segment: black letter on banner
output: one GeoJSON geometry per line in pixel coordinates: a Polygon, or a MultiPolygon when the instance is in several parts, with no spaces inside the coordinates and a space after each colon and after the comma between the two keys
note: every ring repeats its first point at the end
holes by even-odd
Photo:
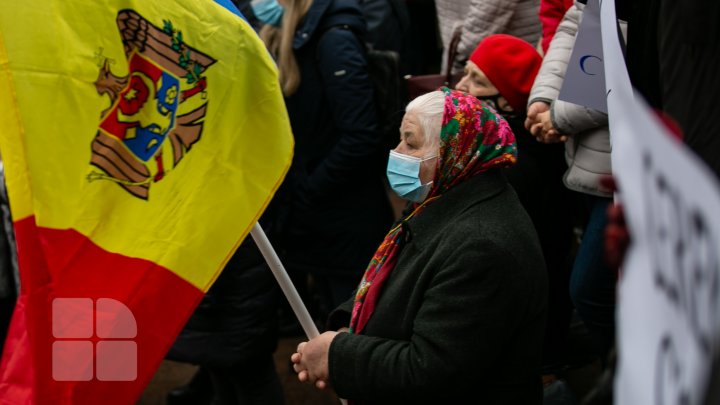
{"type": "Polygon", "coordinates": [[[691,403],[689,394],[687,388],[682,386],[684,370],[680,362],[677,351],[671,337],[667,334],[663,337],[659,346],[655,365],[655,405],[688,405],[691,403]]]}
{"type": "Polygon", "coordinates": [[[719,279],[718,255],[716,239],[707,224],[701,212],[694,210],[689,214],[689,233],[688,244],[689,248],[686,260],[688,265],[684,267],[688,280],[689,315],[694,334],[701,348],[707,356],[712,356],[712,347],[713,335],[718,332],[717,323],[719,279]]]}

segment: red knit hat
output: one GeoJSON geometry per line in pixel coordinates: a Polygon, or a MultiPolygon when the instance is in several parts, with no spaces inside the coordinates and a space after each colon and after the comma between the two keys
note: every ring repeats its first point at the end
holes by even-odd
{"type": "Polygon", "coordinates": [[[530,91],[543,60],[534,47],[522,39],[507,34],[496,34],[487,37],[481,41],[470,57],[471,61],[479,67],[515,111],[522,111],[526,110],[530,91]]]}

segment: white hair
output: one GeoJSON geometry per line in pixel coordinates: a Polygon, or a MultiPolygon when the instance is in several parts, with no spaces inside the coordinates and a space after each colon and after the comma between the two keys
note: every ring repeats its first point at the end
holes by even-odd
{"type": "Polygon", "coordinates": [[[445,93],[439,90],[424,94],[416,98],[409,103],[406,108],[406,114],[411,112],[415,114],[423,131],[424,141],[435,149],[439,144],[443,113],[444,111],[445,93]]]}

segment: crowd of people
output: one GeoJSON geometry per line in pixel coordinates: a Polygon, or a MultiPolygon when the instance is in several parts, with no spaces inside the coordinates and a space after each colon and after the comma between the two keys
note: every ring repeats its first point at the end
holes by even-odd
{"type": "MultiPolygon", "coordinates": [[[[289,173],[260,221],[323,334],[300,345],[289,360],[300,381],[331,388],[354,403],[446,403],[529,404],[578,404],[583,399],[553,394],[564,371],[576,361],[568,351],[568,329],[575,313],[593,341],[583,360],[610,370],[615,343],[617,260],[607,262],[605,240],[608,208],[614,212],[608,114],[558,99],[587,0],[236,0],[236,5],[263,40],[278,66],[279,78],[295,139],[295,153],[289,173]],[[397,51],[402,75],[432,74],[449,69],[463,78],[407,102],[393,150],[378,128],[378,107],[368,66],[369,48],[397,51]],[[405,202],[401,210],[393,209],[393,193],[405,202]],[[452,59],[447,57],[452,38],[458,38],[452,59]]],[[[272,356],[280,335],[302,334],[254,242],[249,238],[239,248],[178,337],[167,358],[201,366],[192,382],[171,394],[169,403],[232,405],[286,403],[272,356]]],[[[628,72],[639,93],[661,112],[676,121],[688,146],[719,175],[718,108],[708,96],[720,88],[720,78],[712,71],[718,56],[720,6],[708,0],[616,0],[620,27],[626,42],[628,72]]]]}
{"type": "MultiPolygon", "coordinates": [[[[297,144],[291,171],[261,221],[279,250],[287,268],[324,334],[300,344],[290,360],[300,379],[322,389],[330,385],[338,395],[355,403],[454,403],[471,398],[477,403],[508,404],[572,404],[581,401],[557,388],[562,371],[578,360],[568,353],[568,328],[574,313],[581,320],[592,342],[583,361],[595,361],[610,370],[615,338],[615,295],[618,263],[607,264],[604,244],[608,209],[612,208],[610,137],[606,113],[557,99],[587,1],[493,0],[433,1],[323,0],[257,0],[238,4],[255,26],[278,64],[281,83],[297,144]],[[368,67],[367,44],[399,52],[403,74],[429,74],[447,70],[463,73],[460,81],[409,101],[399,129],[399,143],[389,152],[378,128],[378,110],[368,67]],[[401,197],[408,204],[393,218],[388,192],[401,197]],[[415,35],[435,31],[435,37],[415,35]]],[[[288,322],[288,308],[268,312],[273,286],[266,271],[251,272],[265,267],[249,241],[219,280],[179,338],[170,357],[200,364],[211,376],[217,404],[284,403],[270,357],[275,340],[265,333],[288,322]],[[258,277],[252,284],[241,278],[258,277]],[[198,325],[212,328],[197,332],[198,325]]],[[[646,1],[646,8],[618,0],[619,26],[631,52],[648,53],[648,38],[663,37],[674,27],[663,22],[676,17],[667,1],[646,1]],[[632,20],[657,22],[653,37],[646,28],[633,43],[632,20]]],[[[671,94],[673,73],[659,63],[661,80],[651,83],[633,67],[634,56],[628,52],[629,70],[646,96],[671,94]]],[[[677,118],[690,146],[716,143],[669,108],[664,111],[677,118]]],[[[658,42],[653,53],[661,62],[682,46],[658,42]]],[[[717,148],[695,147],[712,167],[717,148]]],[[[698,41],[689,52],[713,52],[698,41]]],[[[594,402],[611,401],[611,395],[595,395],[594,402]]],[[[659,109],[676,105],[668,101],[656,105],[659,109]]],[[[697,80],[718,81],[705,75],[697,80]]]]}

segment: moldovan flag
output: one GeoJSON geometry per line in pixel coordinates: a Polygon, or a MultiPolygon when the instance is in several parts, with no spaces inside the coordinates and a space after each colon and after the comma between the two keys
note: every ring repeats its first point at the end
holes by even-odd
{"type": "Polygon", "coordinates": [[[0,144],[15,225],[21,274],[21,294],[4,350],[0,375],[0,404],[134,404],[198,302],[261,214],[286,173],[292,158],[293,141],[274,63],[250,26],[233,12],[209,0],[0,0],[0,144]]]}

